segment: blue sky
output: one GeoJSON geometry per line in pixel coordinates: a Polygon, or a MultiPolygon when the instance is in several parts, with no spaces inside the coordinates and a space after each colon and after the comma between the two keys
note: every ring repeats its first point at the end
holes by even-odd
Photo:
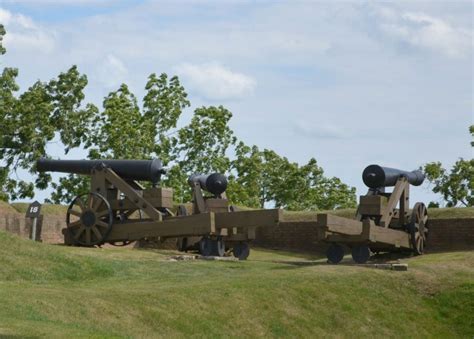
{"type": "MultiPolygon", "coordinates": [[[[460,157],[472,158],[468,126],[473,123],[473,10],[471,1],[349,2],[317,1],[73,1],[0,1],[0,20],[9,32],[4,42],[8,50],[1,64],[20,68],[19,82],[24,90],[37,79],[48,80],[75,63],[88,77],[87,100],[100,105],[105,95],[126,82],[140,99],[148,75],[154,73],[178,74],[188,92],[194,108],[203,105],[224,105],[235,114],[231,124],[238,138],[247,143],[273,149],[291,160],[303,163],[314,156],[329,176],[336,176],[365,194],[360,174],[366,165],[373,163],[411,170],[429,161],[441,161],[449,167],[460,157]]],[[[440,200],[426,185],[412,190],[412,198],[426,202],[440,200]]],[[[60,145],[52,143],[51,150],[59,157],[64,157],[60,145]]],[[[183,115],[181,123],[187,122],[193,110],[189,110],[183,115]]],[[[83,152],[77,151],[67,157],[83,157],[83,152]]],[[[38,192],[41,201],[48,192],[38,192]]]]}

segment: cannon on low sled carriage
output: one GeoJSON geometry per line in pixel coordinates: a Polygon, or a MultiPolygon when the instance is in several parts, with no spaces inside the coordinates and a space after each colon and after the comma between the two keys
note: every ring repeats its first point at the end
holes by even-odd
{"type": "Polygon", "coordinates": [[[277,225],[281,218],[282,211],[278,209],[243,211],[236,211],[229,207],[224,195],[228,180],[223,175],[216,173],[205,176],[191,176],[189,182],[193,186],[194,204],[193,214],[188,215],[184,206],[179,206],[177,213],[173,212],[173,189],[156,186],[165,172],[160,160],[61,160],[39,159],[37,163],[37,170],[91,175],[91,187],[89,193],[75,197],[68,207],[66,218],[66,227],[63,231],[65,244],[79,246],[95,246],[107,243],[115,245],[125,245],[137,240],[152,239],[181,238],[181,243],[192,237],[199,237],[198,245],[203,255],[224,255],[226,250],[231,250],[238,259],[246,259],[249,254],[249,242],[254,239],[256,227],[277,225]],[[138,181],[147,181],[152,183],[152,187],[146,189],[138,181]],[[208,191],[212,196],[204,197],[202,190],[208,191]]]}
{"type": "Polygon", "coordinates": [[[417,202],[410,211],[409,206],[409,191],[410,185],[419,186],[424,182],[424,174],[418,170],[410,172],[373,165],[369,165],[363,172],[362,177],[365,185],[369,187],[368,193],[360,198],[360,202],[357,212],[356,220],[336,216],[329,214],[321,214],[317,215],[318,227],[318,238],[330,244],[327,253],[328,262],[339,263],[345,254],[345,247],[350,247],[353,260],[358,263],[365,263],[373,252],[411,251],[417,255],[423,254],[428,234],[428,218],[427,209],[423,203],[417,202]],[[392,193],[385,193],[385,187],[394,187],[392,193]]]}

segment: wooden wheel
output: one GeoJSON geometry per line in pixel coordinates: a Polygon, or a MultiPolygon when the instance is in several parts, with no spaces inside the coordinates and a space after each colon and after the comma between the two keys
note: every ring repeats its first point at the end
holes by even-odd
{"type": "Polygon", "coordinates": [[[103,196],[97,193],[88,193],[76,197],[69,205],[66,218],[67,230],[72,237],[75,244],[85,246],[93,246],[102,244],[111,230],[113,222],[113,214],[109,203],[103,196]]]}
{"type": "Polygon", "coordinates": [[[212,240],[208,237],[202,237],[199,243],[199,247],[200,253],[204,256],[208,256],[212,255],[213,246],[212,245],[212,240]]]}
{"type": "Polygon", "coordinates": [[[368,246],[364,245],[357,245],[352,247],[351,254],[354,261],[359,264],[363,264],[367,262],[370,257],[370,250],[368,246]]]}
{"type": "Polygon", "coordinates": [[[428,220],[427,207],[422,203],[419,202],[415,204],[411,214],[409,227],[411,244],[413,250],[416,255],[420,255],[423,254],[428,234],[428,229],[427,224],[428,220]]]}
{"type": "Polygon", "coordinates": [[[221,236],[217,238],[219,239],[213,240],[212,241],[212,254],[216,256],[223,257],[225,254],[225,243],[221,236]]]}
{"type": "Polygon", "coordinates": [[[344,248],[339,244],[335,243],[331,243],[326,252],[327,258],[329,263],[333,264],[337,264],[338,263],[343,259],[344,255],[344,248]]]}
{"type": "Polygon", "coordinates": [[[235,244],[233,248],[233,255],[240,260],[246,260],[248,257],[250,253],[250,249],[248,243],[246,242],[239,242],[235,244]]]}

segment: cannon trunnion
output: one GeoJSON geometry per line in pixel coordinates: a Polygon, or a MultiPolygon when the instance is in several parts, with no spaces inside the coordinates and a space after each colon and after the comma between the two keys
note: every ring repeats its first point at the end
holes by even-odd
{"type": "Polygon", "coordinates": [[[172,189],[156,186],[165,172],[159,159],[149,160],[59,160],[39,159],[37,163],[37,171],[52,171],[92,176],[90,192],[76,197],[69,205],[66,217],[66,227],[63,231],[66,244],[78,246],[99,246],[106,243],[114,245],[125,245],[137,240],[146,240],[161,241],[167,238],[190,239],[197,236],[201,252],[205,255],[224,255],[225,250],[232,250],[239,259],[246,259],[248,255],[248,242],[255,238],[255,228],[261,226],[272,226],[277,224],[281,218],[281,211],[277,209],[271,210],[246,211],[238,212],[229,207],[224,195],[228,180],[222,175],[217,173],[207,176],[195,176],[188,181],[193,188],[194,208],[192,213],[187,213],[184,206],[179,206],[176,213],[174,209],[172,189]],[[147,181],[153,183],[152,187],[146,188],[138,181],[147,181]],[[206,190],[213,194],[212,197],[204,197],[201,190],[206,190]]]}
{"type": "Polygon", "coordinates": [[[354,260],[358,263],[365,263],[372,253],[408,250],[417,255],[423,254],[428,234],[428,218],[427,209],[423,203],[417,202],[411,210],[409,206],[409,191],[410,185],[419,186],[424,182],[424,174],[418,170],[409,172],[370,164],[363,172],[362,177],[364,182],[369,189],[366,195],[360,197],[360,201],[355,219],[344,218],[328,214],[318,214],[319,239],[330,243],[327,253],[328,262],[337,263],[342,260],[346,247],[350,248],[354,260]],[[393,185],[393,192],[385,193],[385,188],[393,185]]]}

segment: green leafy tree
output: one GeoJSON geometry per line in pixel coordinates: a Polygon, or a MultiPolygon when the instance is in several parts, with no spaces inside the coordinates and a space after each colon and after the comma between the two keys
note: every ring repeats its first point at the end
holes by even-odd
{"type": "Polygon", "coordinates": [[[158,78],[154,73],[150,75],[145,88],[147,92],[144,98],[144,129],[149,129],[148,133],[154,137],[155,141],[154,147],[148,151],[152,152],[162,160],[165,166],[171,161],[176,160],[173,156],[173,151],[176,146],[177,139],[170,137],[177,132],[176,127],[183,110],[191,105],[184,88],[180,83],[178,77],[174,76],[169,79],[166,73],[162,73],[158,78]]]}
{"type": "Polygon", "coordinates": [[[3,25],[1,23],[0,26],[0,55],[1,55],[5,54],[6,50],[3,46],[3,38],[6,33],[6,32],[3,25]]]}
{"type": "Polygon", "coordinates": [[[168,179],[164,182],[175,189],[175,200],[179,202],[184,202],[189,201],[191,197],[189,188],[186,179],[188,175],[195,173],[228,172],[230,165],[230,160],[226,154],[230,146],[235,144],[236,140],[228,124],[233,114],[222,106],[216,107],[211,106],[198,108],[194,112],[194,114],[189,124],[178,130],[177,137],[172,141],[176,146],[174,150],[173,159],[176,159],[169,172],[168,179]]]}
{"type": "MultiPolygon", "coordinates": [[[[0,77],[0,158],[2,166],[0,176],[1,198],[6,200],[30,197],[34,196],[34,187],[45,188],[52,178],[47,174],[41,174],[37,176],[35,182],[21,180],[16,172],[20,169],[26,170],[35,175],[35,161],[42,156],[47,156],[46,148],[47,144],[53,142],[57,134],[67,150],[78,146],[85,140],[91,117],[94,113],[94,108],[91,104],[83,108],[81,104],[84,97],[83,90],[87,83],[86,76],[80,74],[74,65],[66,72],[60,74],[57,78],[47,82],[38,81],[25,92],[17,96],[19,87],[15,81],[19,71],[14,68],[4,68],[0,77]]],[[[0,29],[0,37],[4,36],[5,32],[2,25],[0,29]]],[[[6,50],[0,45],[0,51],[2,55],[6,50]]]]}
{"type": "MultiPolygon", "coordinates": [[[[450,172],[442,167],[441,162],[433,162],[425,164],[423,170],[428,180],[433,186],[433,192],[441,194],[446,202],[447,207],[463,206],[470,207],[474,206],[474,159],[467,160],[460,158],[454,165],[450,172]]],[[[469,127],[470,134],[474,136],[474,124],[469,127]]],[[[470,143],[473,148],[474,146],[474,141],[470,143]]]]}
{"type": "Polygon", "coordinates": [[[356,203],[355,188],[348,187],[337,178],[325,178],[322,168],[317,165],[316,159],[311,159],[306,165],[300,166],[296,163],[289,162],[287,158],[281,156],[270,150],[259,151],[256,146],[250,147],[241,142],[236,146],[236,159],[232,161],[232,173],[229,186],[229,196],[233,203],[254,207],[262,208],[268,203],[272,203],[277,207],[285,208],[291,210],[316,210],[354,207],[356,203]]]}
{"type": "MultiPolygon", "coordinates": [[[[474,139],[474,125],[471,125],[469,128],[470,133],[473,138],[474,139]]],[[[471,140],[471,146],[474,147],[474,140],[472,142],[471,140]]]]}
{"type": "MultiPolygon", "coordinates": [[[[154,74],[150,75],[145,88],[147,92],[143,100],[143,109],[141,110],[134,95],[124,83],[118,90],[110,93],[103,101],[103,110],[94,112],[93,125],[86,137],[85,146],[89,151],[88,158],[93,159],[107,158],[126,159],[150,159],[158,156],[166,165],[173,160],[173,150],[176,146],[177,139],[169,136],[177,132],[175,128],[183,109],[190,105],[186,93],[176,76],[170,78],[164,73],[158,77],[154,74]]],[[[61,178],[59,184],[53,184],[55,191],[50,199],[56,203],[69,201],[75,196],[89,191],[90,181],[88,177],[73,175],[61,178]]],[[[175,168],[172,173],[173,177],[180,178],[184,174],[177,172],[175,168]]]]}
{"type": "Polygon", "coordinates": [[[429,163],[424,166],[424,171],[428,180],[433,184],[433,192],[442,194],[443,197],[446,202],[447,207],[464,206],[469,207],[474,205],[474,159],[468,160],[461,159],[457,161],[449,172],[443,168],[441,162],[435,162],[429,163]]]}

